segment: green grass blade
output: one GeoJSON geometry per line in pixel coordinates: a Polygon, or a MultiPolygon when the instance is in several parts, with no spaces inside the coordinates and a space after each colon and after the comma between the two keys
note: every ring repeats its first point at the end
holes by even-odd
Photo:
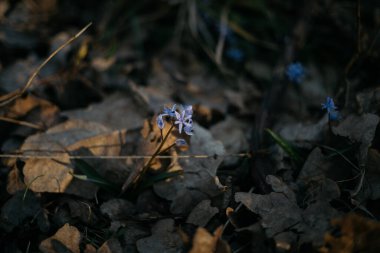
{"type": "Polygon", "coordinates": [[[269,129],[265,129],[265,130],[280,147],[289,155],[291,159],[292,159],[298,163],[302,161],[301,155],[299,153],[289,142],[284,139],[279,135],[275,133],[271,130],[269,129]]]}
{"type": "Polygon", "coordinates": [[[92,182],[102,188],[110,192],[115,193],[119,192],[120,189],[117,187],[111,182],[110,182],[102,177],[93,167],[83,160],[81,159],[74,159],[74,165],[80,172],[84,174],[84,175],[73,174],[73,176],[79,179],[86,181],[92,182]]]}

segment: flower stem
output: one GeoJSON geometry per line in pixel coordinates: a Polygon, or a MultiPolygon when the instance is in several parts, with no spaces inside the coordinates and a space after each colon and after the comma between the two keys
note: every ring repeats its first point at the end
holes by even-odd
{"type": "MultiPolygon", "coordinates": [[[[174,124],[172,124],[165,136],[162,140],[158,147],[157,146],[156,150],[145,165],[144,165],[142,170],[141,173],[145,173],[145,172],[150,166],[152,162],[159,153],[161,153],[161,150],[163,146],[168,138],[171,132],[174,127],[174,124]]],[[[168,147],[171,148],[172,146],[168,147]]],[[[167,150],[166,148],[165,150],[167,150]]],[[[162,135],[161,136],[162,138],[162,135]]]]}

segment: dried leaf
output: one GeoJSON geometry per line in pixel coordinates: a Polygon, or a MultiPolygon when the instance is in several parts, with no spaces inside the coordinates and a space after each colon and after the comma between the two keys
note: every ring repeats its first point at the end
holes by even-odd
{"type": "Polygon", "coordinates": [[[376,114],[364,114],[359,116],[355,115],[350,115],[342,122],[336,127],[332,128],[333,133],[340,136],[347,137],[351,140],[355,142],[360,143],[360,147],[358,156],[360,164],[364,166],[367,156],[369,146],[370,147],[375,134],[376,128],[379,122],[379,118],[376,114]]]}
{"type": "Polygon", "coordinates": [[[181,251],[183,244],[179,235],[176,231],[174,224],[174,220],[170,219],[164,219],[159,221],[153,226],[152,231],[152,236],[141,239],[137,241],[137,248],[139,252],[143,253],[158,252],[175,253],[181,251]]]}
{"type": "Polygon", "coordinates": [[[25,196],[23,192],[18,192],[13,196],[2,206],[1,210],[0,219],[1,217],[0,225],[5,231],[10,232],[16,227],[23,223],[27,218],[31,218],[37,215],[41,210],[41,208],[38,200],[33,193],[28,192],[25,196]]]}
{"type": "Polygon", "coordinates": [[[378,106],[380,102],[380,88],[377,88],[373,89],[361,92],[356,95],[356,99],[359,106],[359,113],[374,113],[378,110],[378,106]]]}
{"type": "MultiPolygon", "coordinates": [[[[91,151],[92,155],[119,155],[126,131],[117,131],[113,132],[103,125],[96,123],[77,120],[69,120],[50,129],[44,133],[34,135],[27,138],[21,148],[25,155],[34,155],[55,156],[51,159],[32,158],[25,160],[23,171],[25,184],[32,190],[36,192],[69,192],[87,198],[92,198],[97,188],[92,188],[92,192],[86,192],[79,189],[73,184],[70,189],[71,181],[77,185],[82,183],[78,180],[73,180],[73,176],[74,170],[68,152],[74,150],[81,148],[87,148],[91,151]]],[[[100,175],[104,176],[107,175],[107,165],[97,168],[100,175]]]]}
{"type": "Polygon", "coordinates": [[[192,136],[189,150],[182,153],[185,155],[193,155],[200,154],[209,156],[208,158],[202,159],[191,158],[179,159],[177,163],[172,164],[172,169],[176,170],[180,169],[183,170],[183,175],[165,180],[154,185],[155,192],[161,197],[172,201],[171,208],[170,207],[171,212],[176,214],[187,213],[201,201],[210,197],[218,195],[221,191],[215,181],[217,169],[223,161],[224,147],[222,143],[214,140],[210,133],[210,132],[196,124],[194,124],[194,130],[195,134],[192,136]]]}
{"type": "Polygon", "coordinates": [[[21,190],[24,190],[26,187],[22,180],[19,169],[18,169],[16,165],[11,169],[11,170],[8,175],[7,182],[7,192],[12,195],[21,190]]]}
{"type": "MultiPolygon", "coordinates": [[[[245,128],[243,124],[239,123],[238,119],[232,117],[228,117],[227,119],[214,125],[210,130],[213,136],[216,140],[220,140],[223,144],[227,153],[232,154],[237,154],[241,152],[246,152],[248,149],[248,142],[246,137],[244,133],[245,132],[245,128]]],[[[226,157],[223,162],[226,166],[234,166],[238,162],[239,158],[233,157],[226,157]]]]}
{"type": "Polygon", "coordinates": [[[150,230],[138,223],[129,222],[127,223],[126,223],[124,228],[122,228],[123,234],[122,238],[123,238],[126,245],[125,246],[125,251],[128,252],[134,253],[134,252],[138,253],[136,246],[136,241],[150,235],[150,230]]]}
{"type": "Polygon", "coordinates": [[[328,126],[328,116],[324,116],[318,123],[314,124],[306,124],[302,123],[288,124],[286,125],[282,124],[278,135],[282,136],[286,140],[290,142],[296,142],[300,144],[303,142],[306,142],[302,144],[308,146],[307,142],[308,143],[313,142],[317,142],[324,136],[322,136],[328,126]]]}
{"type": "Polygon", "coordinates": [[[334,236],[334,233],[327,233],[324,238],[325,246],[319,251],[322,253],[353,253],[357,252],[376,253],[380,250],[380,241],[378,240],[378,236],[380,233],[380,225],[377,221],[370,220],[353,213],[351,213],[342,218],[332,220],[331,223],[332,225],[340,230],[339,236],[334,236]]]}
{"type": "Polygon", "coordinates": [[[191,253],[228,253],[232,252],[228,244],[221,239],[221,237],[222,227],[219,227],[214,233],[214,235],[212,235],[205,229],[201,227],[200,226],[197,230],[195,235],[193,239],[193,244],[192,249],[188,252],[191,253]]]}
{"type": "Polygon", "coordinates": [[[90,121],[99,123],[110,128],[114,130],[121,129],[132,129],[142,127],[144,119],[147,115],[147,109],[145,108],[137,107],[135,102],[129,97],[118,93],[113,95],[108,96],[105,100],[100,103],[92,104],[86,109],[79,109],[68,111],[63,112],[62,114],[67,116],[71,119],[78,119],[90,121]]]}
{"type": "Polygon", "coordinates": [[[380,198],[380,170],[379,166],[380,162],[380,155],[379,151],[370,148],[368,151],[368,156],[367,160],[365,177],[363,186],[362,191],[361,191],[359,196],[364,200],[371,199],[371,200],[375,200],[380,198]]]}
{"type": "MultiPolygon", "coordinates": [[[[319,189],[318,193],[313,193],[317,196],[311,199],[311,204],[304,210],[298,207],[294,193],[284,182],[273,176],[267,176],[267,183],[271,185],[276,192],[272,192],[266,195],[262,195],[251,193],[245,193],[239,192],[235,194],[235,200],[244,204],[248,209],[262,217],[260,223],[269,238],[291,229],[302,234],[299,242],[311,242],[318,247],[322,242],[324,232],[328,227],[328,221],[332,218],[337,216],[338,212],[330,206],[329,201],[333,198],[339,197],[340,193],[339,189],[334,181],[330,180],[321,183],[317,189],[319,189]]],[[[292,235],[287,235],[288,240],[297,238],[292,235]]],[[[285,239],[281,237],[278,237],[279,242],[285,239]]],[[[295,241],[286,241],[287,244],[291,244],[295,241]]]]}
{"type": "Polygon", "coordinates": [[[211,201],[209,200],[203,200],[192,210],[187,219],[186,222],[189,223],[202,227],[206,226],[209,221],[213,216],[219,212],[218,208],[216,207],[212,207],[211,205],[211,201]]]}
{"type": "Polygon", "coordinates": [[[135,206],[130,202],[126,200],[122,199],[112,199],[108,201],[103,203],[100,207],[101,212],[104,214],[108,215],[108,217],[112,220],[120,220],[125,219],[134,214],[136,210],[135,206]]]}
{"type": "Polygon", "coordinates": [[[53,236],[41,242],[39,249],[44,253],[60,253],[67,252],[68,249],[73,253],[80,253],[79,245],[81,241],[81,235],[77,228],[68,224],[66,224],[58,230],[53,236]]]}
{"type": "Polygon", "coordinates": [[[112,238],[103,243],[103,245],[98,249],[97,253],[123,253],[123,250],[119,241],[115,238],[112,238]]]}

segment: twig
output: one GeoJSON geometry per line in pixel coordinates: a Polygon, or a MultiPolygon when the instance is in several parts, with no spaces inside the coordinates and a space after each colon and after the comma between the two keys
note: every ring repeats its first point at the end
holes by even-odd
{"type": "MultiPolygon", "coordinates": [[[[105,160],[120,159],[145,159],[149,158],[150,159],[153,155],[124,155],[116,156],[106,155],[102,156],[78,155],[69,155],[68,158],[73,159],[101,159],[105,160]]],[[[31,158],[38,159],[58,159],[62,157],[62,155],[50,155],[20,154],[0,154],[0,158],[12,158],[27,159],[31,158]]],[[[178,155],[174,156],[168,155],[156,155],[155,158],[166,159],[178,158],[179,159],[187,159],[191,158],[196,159],[215,159],[215,155],[208,155],[196,154],[194,155],[178,155]]],[[[230,154],[218,155],[218,157],[242,157],[240,158],[246,157],[250,158],[252,155],[249,153],[238,153],[234,154],[230,154]]]]}
{"type": "Polygon", "coordinates": [[[44,62],[40,64],[32,74],[28,80],[25,86],[5,95],[1,96],[0,99],[0,107],[1,107],[5,106],[24,94],[26,91],[31,85],[35,78],[43,67],[54,57],[63,49],[84,33],[92,24],[92,22],[88,23],[83,29],[76,34],[63,44],[57,49],[52,53],[49,56],[44,62]]]}
{"type": "Polygon", "coordinates": [[[29,122],[17,120],[10,118],[0,116],[0,121],[3,121],[16,124],[32,128],[39,130],[43,130],[43,127],[36,124],[31,123],[29,122]]]}
{"type": "Polygon", "coordinates": [[[228,25],[228,13],[229,9],[227,5],[226,7],[223,8],[223,10],[221,14],[220,23],[220,30],[219,37],[215,52],[215,61],[218,65],[222,65],[222,59],[223,51],[225,43],[227,33],[228,25]]]}

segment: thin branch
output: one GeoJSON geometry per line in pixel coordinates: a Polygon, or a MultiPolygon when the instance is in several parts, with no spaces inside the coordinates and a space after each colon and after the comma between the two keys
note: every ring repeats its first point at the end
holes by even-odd
{"type": "Polygon", "coordinates": [[[57,49],[52,53],[49,56],[44,62],[40,64],[32,74],[24,87],[7,94],[0,97],[0,107],[1,107],[5,106],[24,94],[26,91],[31,85],[35,78],[43,67],[54,57],[63,49],[70,44],[85,32],[92,24],[91,21],[90,23],[86,25],[83,29],[76,34],[63,44],[57,49]]]}
{"type": "Polygon", "coordinates": [[[39,125],[24,121],[17,120],[10,118],[0,116],[0,121],[3,121],[15,124],[24,126],[32,128],[39,130],[43,130],[43,127],[39,125]]]}

